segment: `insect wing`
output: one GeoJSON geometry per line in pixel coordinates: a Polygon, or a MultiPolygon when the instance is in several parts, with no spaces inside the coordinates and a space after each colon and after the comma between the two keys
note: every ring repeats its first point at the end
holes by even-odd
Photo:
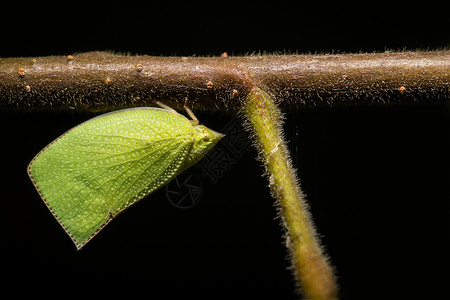
{"type": "Polygon", "coordinates": [[[170,181],[176,174],[188,154],[192,144],[191,135],[192,126],[186,118],[178,114],[160,109],[141,109],[124,110],[103,115],[79,125],[56,140],[39,153],[29,165],[29,175],[46,204],[76,244],[79,249],[110,221],[112,217],[148,194],[170,181]]]}

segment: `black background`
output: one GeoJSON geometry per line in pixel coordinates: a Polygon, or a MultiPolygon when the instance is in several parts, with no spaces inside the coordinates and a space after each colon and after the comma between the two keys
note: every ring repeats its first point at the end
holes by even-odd
{"type": "MultiPolygon", "coordinates": [[[[296,298],[282,237],[282,232],[261,166],[255,159],[257,152],[251,147],[213,184],[197,170],[203,184],[203,194],[200,203],[191,209],[177,209],[167,201],[164,189],[156,192],[122,214],[80,251],[76,251],[71,241],[45,207],[26,174],[26,166],[36,153],[60,134],[93,116],[85,113],[22,113],[1,111],[0,115],[2,172],[1,216],[0,221],[1,289],[3,293],[64,296],[102,295],[159,298],[209,298],[234,297],[292,299],[296,298]]],[[[449,160],[450,109],[447,103],[341,106],[306,108],[286,113],[285,132],[303,189],[307,195],[316,226],[337,273],[343,299],[391,299],[421,294],[426,298],[444,293],[448,260],[443,244],[448,238],[449,160]]],[[[447,9],[430,2],[412,2],[402,5],[389,2],[365,3],[239,2],[207,1],[199,3],[169,1],[155,4],[128,1],[93,3],[22,3],[2,7],[0,57],[19,56],[65,55],[83,51],[106,50],[135,54],[162,55],[220,55],[224,50],[233,55],[262,51],[273,52],[366,52],[405,49],[434,49],[450,46],[447,9]]],[[[230,114],[197,112],[198,118],[210,128],[220,130],[234,117],[230,114]]]]}

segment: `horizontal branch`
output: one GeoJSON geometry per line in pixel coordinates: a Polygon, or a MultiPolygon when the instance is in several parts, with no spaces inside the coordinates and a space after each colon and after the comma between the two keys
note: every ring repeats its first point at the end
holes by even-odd
{"type": "Polygon", "coordinates": [[[0,58],[0,107],[6,109],[49,109],[106,110],[125,107],[154,105],[155,101],[160,100],[175,108],[180,108],[187,100],[194,109],[225,109],[235,111],[239,108],[239,102],[244,99],[255,86],[262,88],[278,101],[281,107],[297,107],[303,105],[313,105],[341,103],[351,103],[428,101],[448,101],[450,97],[450,51],[431,51],[427,52],[408,52],[322,55],[265,55],[234,57],[161,57],[116,55],[108,52],[90,52],[71,55],[28,58],[0,58]]]}

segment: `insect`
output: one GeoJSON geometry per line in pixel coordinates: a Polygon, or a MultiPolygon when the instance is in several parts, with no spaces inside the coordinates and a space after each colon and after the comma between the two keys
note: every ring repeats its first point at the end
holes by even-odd
{"type": "Polygon", "coordinates": [[[199,160],[224,136],[200,124],[190,109],[185,108],[192,121],[161,103],[157,103],[163,108],[149,107],[125,109],[104,114],[89,120],[73,128],[48,145],[33,158],[28,167],[28,174],[40,195],[49,209],[71,238],[79,250],[116,216],[130,206],[167,183],[199,160]]]}

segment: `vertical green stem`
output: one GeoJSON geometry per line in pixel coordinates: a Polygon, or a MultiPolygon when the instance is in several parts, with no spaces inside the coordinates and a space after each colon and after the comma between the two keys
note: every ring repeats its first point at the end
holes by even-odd
{"type": "Polygon", "coordinates": [[[337,287],[332,269],[329,265],[318,242],[317,238],[304,197],[301,191],[291,163],[281,127],[282,115],[269,95],[259,88],[254,88],[248,96],[243,106],[243,114],[252,129],[263,161],[269,176],[270,186],[272,193],[278,202],[286,231],[287,244],[289,248],[294,272],[301,289],[304,299],[324,300],[337,299],[337,287]]]}

